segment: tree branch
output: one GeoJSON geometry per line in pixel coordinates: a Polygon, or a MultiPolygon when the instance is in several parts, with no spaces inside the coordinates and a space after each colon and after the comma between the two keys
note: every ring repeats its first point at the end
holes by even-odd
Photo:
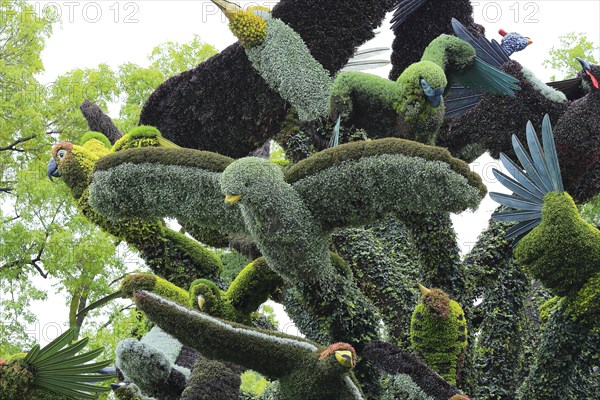
{"type": "Polygon", "coordinates": [[[31,135],[31,136],[19,138],[12,143],[4,147],[0,147],[0,151],[7,151],[26,152],[24,151],[26,150],[15,147],[18,145],[26,142],[35,138],[37,136],[35,135],[31,135]]]}

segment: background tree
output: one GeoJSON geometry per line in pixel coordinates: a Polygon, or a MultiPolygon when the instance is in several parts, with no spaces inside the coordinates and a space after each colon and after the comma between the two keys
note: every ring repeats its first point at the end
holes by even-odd
{"type": "Polygon", "coordinates": [[[597,63],[596,55],[599,48],[594,43],[587,39],[584,33],[572,32],[559,37],[560,46],[553,46],[549,53],[549,58],[543,61],[544,66],[555,71],[559,75],[551,75],[551,81],[567,79],[576,77],[581,70],[581,66],[576,59],[577,56],[593,64],[597,63]]]}

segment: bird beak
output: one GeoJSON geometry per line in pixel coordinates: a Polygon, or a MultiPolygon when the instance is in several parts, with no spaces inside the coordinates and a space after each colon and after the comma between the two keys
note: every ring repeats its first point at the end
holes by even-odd
{"type": "Polygon", "coordinates": [[[111,383],[110,385],[112,390],[114,391],[122,387],[129,385],[127,382],[120,382],[116,383],[111,383]]]}
{"type": "Polygon", "coordinates": [[[48,164],[47,171],[47,175],[50,180],[53,181],[53,177],[59,177],[61,176],[59,172],[58,171],[58,167],[56,162],[54,158],[51,158],[48,164]]]}
{"type": "Polygon", "coordinates": [[[532,40],[528,38],[527,46],[528,45],[530,45],[534,42],[532,40]]]}
{"type": "Polygon", "coordinates": [[[599,89],[600,87],[599,83],[596,77],[593,75],[591,71],[591,67],[590,63],[585,60],[581,59],[583,58],[576,57],[577,61],[578,60],[582,67],[584,72],[589,76],[592,82],[592,84],[595,89],[599,89]]]}
{"type": "Polygon", "coordinates": [[[353,367],[352,354],[350,351],[342,350],[338,351],[334,351],[334,355],[337,361],[342,365],[347,368],[351,368],[353,367]]]}
{"type": "Polygon", "coordinates": [[[443,99],[443,95],[444,91],[443,89],[439,90],[433,90],[432,93],[425,93],[427,101],[435,108],[439,107],[443,99]]]}
{"type": "Polygon", "coordinates": [[[206,305],[206,300],[204,296],[200,295],[198,295],[197,299],[197,303],[200,310],[203,310],[205,303],[206,305]]]}
{"type": "Polygon", "coordinates": [[[238,12],[242,10],[240,6],[237,4],[230,2],[226,0],[211,0],[225,15],[230,21],[238,12]]]}
{"type": "Polygon", "coordinates": [[[424,296],[430,293],[431,291],[431,290],[420,284],[418,284],[420,290],[423,296],[424,296]]]}
{"type": "Polygon", "coordinates": [[[591,68],[590,63],[585,60],[579,57],[576,57],[577,60],[581,65],[584,71],[589,71],[591,68]]]}
{"type": "Polygon", "coordinates": [[[239,195],[226,195],[225,200],[225,204],[230,205],[230,206],[234,204],[240,200],[242,196],[242,195],[237,194],[239,195]]]}

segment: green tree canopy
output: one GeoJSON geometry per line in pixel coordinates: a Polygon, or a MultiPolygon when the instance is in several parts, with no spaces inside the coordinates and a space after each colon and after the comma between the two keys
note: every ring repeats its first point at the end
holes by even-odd
{"type": "Polygon", "coordinates": [[[595,55],[599,48],[594,43],[587,39],[584,33],[571,32],[559,37],[560,45],[553,47],[549,52],[549,58],[544,60],[544,67],[557,71],[558,77],[554,74],[551,78],[552,81],[564,79],[574,78],[581,69],[581,66],[576,59],[577,56],[594,64],[598,62],[595,55]]]}

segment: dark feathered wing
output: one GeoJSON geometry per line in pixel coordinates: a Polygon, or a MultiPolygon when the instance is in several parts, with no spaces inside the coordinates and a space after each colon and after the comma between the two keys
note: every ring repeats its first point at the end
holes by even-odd
{"type": "Polygon", "coordinates": [[[396,30],[399,26],[403,24],[409,16],[425,4],[429,0],[402,0],[397,6],[391,21],[392,26],[392,30],[396,30]]]}

